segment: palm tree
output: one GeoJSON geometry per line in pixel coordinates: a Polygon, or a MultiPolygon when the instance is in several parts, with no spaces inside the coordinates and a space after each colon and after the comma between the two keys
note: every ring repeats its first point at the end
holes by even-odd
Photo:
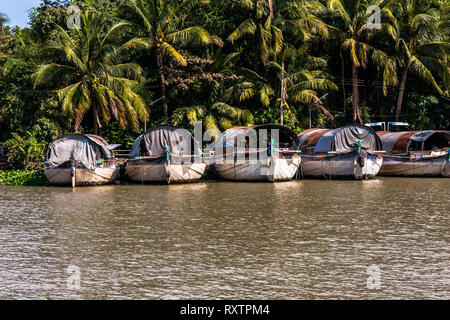
{"type": "Polygon", "coordinates": [[[281,56],[283,62],[282,66],[277,66],[282,74],[284,74],[286,90],[284,94],[283,100],[287,108],[290,108],[286,101],[291,100],[294,102],[303,104],[320,112],[326,115],[332,121],[334,118],[331,113],[324,107],[322,102],[319,97],[320,92],[336,91],[338,88],[332,80],[331,75],[322,70],[328,65],[326,60],[322,58],[310,55],[307,44],[296,49],[290,46],[286,46],[281,56]],[[283,68],[285,62],[287,67],[283,68]]]}
{"type": "Polygon", "coordinates": [[[289,43],[295,46],[303,46],[315,36],[318,36],[322,39],[327,39],[329,35],[327,24],[321,19],[320,15],[325,9],[323,5],[318,1],[314,0],[290,0],[281,7],[277,16],[277,21],[280,25],[283,33],[288,39],[289,43]]]}
{"type": "MultiPolygon", "coordinates": [[[[328,17],[332,19],[331,26],[331,32],[335,34],[340,44],[341,50],[346,53],[350,59],[352,70],[352,93],[353,121],[363,123],[359,106],[358,69],[367,67],[368,59],[368,54],[372,52],[372,60],[384,69],[383,74],[383,82],[384,94],[387,93],[387,84],[397,84],[397,79],[393,60],[384,52],[370,45],[368,41],[374,33],[369,22],[369,14],[366,12],[369,5],[374,4],[381,6],[381,1],[377,1],[357,0],[353,1],[327,0],[328,17]]],[[[390,34],[391,30],[384,22],[382,25],[382,31],[390,34]]],[[[383,13],[386,14],[386,8],[381,8],[383,13]]]]}
{"type": "Polygon", "coordinates": [[[392,13],[392,23],[396,44],[395,48],[398,58],[398,64],[401,69],[401,75],[398,96],[396,106],[396,121],[399,121],[405,90],[406,81],[409,72],[412,72],[428,84],[432,86],[441,94],[444,94],[437,82],[435,76],[439,75],[444,79],[450,79],[450,71],[446,60],[448,56],[450,48],[448,25],[449,22],[448,17],[444,19],[436,4],[430,1],[416,0],[395,0],[390,6],[392,13]]]}
{"type": "Polygon", "coordinates": [[[254,58],[254,70],[258,72],[260,63],[266,66],[270,53],[278,54],[281,51],[283,43],[283,37],[281,29],[275,26],[273,22],[274,18],[273,7],[272,1],[262,0],[249,1],[247,0],[238,0],[233,2],[233,4],[237,3],[239,7],[240,7],[248,13],[248,18],[244,21],[228,36],[228,40],[233,43],[246,35],[250,35],[254,36],[256,52],[254,58]]]}
{"type": "Polygon", "coordinates": [[[34,85],[37,87],[45,84],[54,88],[62,104],[62,110],[68,116],[75,118],[75,130],[78,130],[87,112],[91,112],[92,125],[94,134],[98,134],[101,116],[105,122],[109,122],[112,116],[119,121],[122,128],[129,124],[133,130],[137,130],[139,126],[139,120],[148,121],[149,114],[144,100],[137,92],[144,81],[141,68],[137,63],[124,63],[121,52],[122,48],[116,45],[115,37],[126,24],[122,22],[115,24],[104,33],[104,20],[97,15],[87,11],[82,17],[80,28],[75,28],[72,33],[66,32],[62,27],[58,26],[58,38],[53,48],[59,51],[64,62],[41,65],[33,75],[34,85]]]}
{"type": "Polygon", "coordinates": [[[9,19],[7,15],[3,13],[0,12],[0,24],[1,32],[3,36],[5,35],[4,26],[5,24],[9,22],[9,19]]]}
{"type": "MultiPolygon", "coordinates": [[[[0,26],[1,30],[0,39],[0,59],[2,60],[7,56],[4,49],[5,45],[6,34],[4,29],[4,25],[9,21],[9,18],[4,14],[0,12],[0,26]]],[[[1,65],[0,66],[0,73],[3,72],[3,69],[1,65]]],[[[2,61],[0,61],[0,62],[4,62],[2,61]]]]}
{"type": "Polygon", "coordinates": [[[200,105],[196,106],[182,107],[175,110],[170,118],[173,125],[180,125],[185,121],[189,123],[192,127],[196,121],[201,121],[205,130],[210,130],[212,137],[217,138],[220,132],[238,125],[243,126],[252,125],[254,121],[252,113],[247,109],[237,108],[223,102],[216,102],[210,106],[200,105]]]}
{"type": "Polygon", "coordinates": [[[281,7],[278,20],[286,40],[282,51],[279,58],[280,64],[273,62],[272,63],[278,70],[281,81],[280,92],[280,109],[281,123],[283,119],[283,109],[287,109],[291,114],[289,103],[293,102],[303,104],[320,112],[325,114],[330,120],[334,119],[330,112],[324,107],[318,95],[320,91],[325,92],[332,90],[337,90],[337,87],[331,79],[330,75],[321,70],[326,67],[327,63],[325,59],[312,56],[309,51],[313,38],[325,39],[329,38],[328,25],[321,19],[320,15],[325,9],[319,1],[311,0],[298,0],[296,1],[288,1],[281,7]]]}
{"type": "Polygon", "coordinates": [[[231,87],[225,91],[225,96],[228,97],[237,96],[239,101],[242,102],[257,97],[260,104],[264,107],[269,107],[271,99],[275,96],[275,91],[269,81],[258,73],[247,68],[240,68],[235,71],[240,77],[241,80],[231,87]]]}
{"type": "Polygon", "coordinates": [[[184,1],[170,0],[126,0],[123,9],[125,15],[132,16],[129,20],[132,21],[134,27],[139,36],[129,41],[125,46],[129,48],[155,49],[156,63],[158,67],[164,115],[167,118],[169,114],[166,95],[166,82],[163,69],[163,58],[166,56],[172,59],[180,66],[186,66],[187,63],[183,55],[178,52],[178,47],[190,45],[208,45],[213,44],[222,46],[222,42],[218,37],[210,35],[207,30],[200,26],[193,26],[185,28],[183,23],[191,12],[194,7],[205,2],[201,0],[184,1]]]}

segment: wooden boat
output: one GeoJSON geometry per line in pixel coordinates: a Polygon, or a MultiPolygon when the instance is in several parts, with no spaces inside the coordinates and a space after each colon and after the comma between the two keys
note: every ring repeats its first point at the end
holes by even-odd
{"type": "Polygon", "coordinates": [[[306,130],[299,134],[299,148],[302,152],[302,162],[300,170],[301,176],[310,178],[341,179],[355,179],[357,180],[371,178],[375,177],[379,171],[384,159],[378,154],[382,153],[382,145],[380,140],[376,134],[371,128],[360,125],[348,125],[343,127],[331,130],[315,128],[306,130]]]}
{"type": "Polygon", "coordinates": [[[294,131],[282,126],[269,124],[249,127],[237,127],[227,130],[212,144],[207,149],[214,155],[211,159],[211,163],[214,173],[223,179],[235,181],[267,181],[272,182],[292,180],[298,170],[301,160],[296,147],[298,139],[294,131]],[[249,143],[251,139],[254,143],[249,143]]]}
{"type": "Polygon", "coordinates": [[[46,154],[46,162],[47,167],[44,172],[49,182],[53,185],[70,185],[74,186],[101,185],[113,183],[119,175],[120,169],[113,155],[112,149],[120,145],[110,145],[101,137],[95,135],[85,134],[75,134],[61,137],[55,140],[50,146],[46,154]]]}
{"type": "Polygon", "coordinates": [[[198,181],[202,176],[206,168],[206,164],[202,160],[201,154],[201,149],[198,143],[187,130],[168,125],[161,125],[151,129],[137,138],[134,143],[128,160],[126,164],[126,171],[130,180],[134,182],[145,183],[162,183],[166,184],[177,183],[185,183],[198,181]]]}
{"type": "Polygon", "coordinates": [[[450,131],[438,130],[429,130],[425,131],[388,132],[382,131],[377,132],[383,144],[383,148],[387,151],[379,174],[387,176],[437,177],[450,177],[450,156],[449,152],[450,142],[450,131]]]}

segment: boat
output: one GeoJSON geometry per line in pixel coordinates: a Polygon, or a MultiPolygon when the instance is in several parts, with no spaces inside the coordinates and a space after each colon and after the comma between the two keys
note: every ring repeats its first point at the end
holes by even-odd
{"type": "Polygon", "coordinates": [[[381,154],[383,153],[381,141],[376,132],[367,126],[353,124],[334,129],[328,129],[314,128],[303,131],[298,135],[299,139],[298,149],[302,151],[302,161],[300,169],[300,173],[301,177],[332,179],[354,179],[358,180],[372,178],[376,176],[380,169],[383,161],[381,154]]]}
{"type": "Polygon", "coordinates": [[[227,130],[219,136],[217,140],[207,147],[211,155],[210,163],[215,174],[224,179],[234,181],[266,181],[270,182],[285,181],[292,180],[298,170],[301,160],[299,153],[296,148],[298,141],[297,134],[285,126],[270,124],[256,126],[236,127],[227,130]]]}
{"type": "Polygon", "coordinates": [[[129,179],[134,182],[145,183],[162,183],[166,184],[196,182],[201,178],[206,168],[206,164],[202,161],[202,152],[199,144],[186,129],[184,129],[169,125],[160,125],[150,129],[136,139],[134,143],[125,167],[129,179]]]}
{"type": "Polygon", "coordinates": [[[425,131],[411,131],[393,132],[379,131],[377,132],[383,144],[383,148],[387,151],[379,174],[386,176],[434,177],[450,177],[450,131],[444,130],[427,130],[425,131]]]}
{"type": "Polygon", "coordinates": [[[72,185],[72,187],[78,186],[97,185],[101,185],[113,183],[117,178],[120,172],[120,168],[116,161],[112,150],[121,145],[110,145],[100,136],[89,134],[73,134],[60,137],[53,141],[46,153],[44,173],[49,182],[53,185],[72,185]]]}

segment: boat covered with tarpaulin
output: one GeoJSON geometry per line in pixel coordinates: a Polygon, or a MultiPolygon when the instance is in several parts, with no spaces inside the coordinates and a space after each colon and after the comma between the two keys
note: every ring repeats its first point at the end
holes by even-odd
{"type": "Polygon", "coordinates": [[[442,130],[427,130],[425,131],[413,131],[391,132],[381,131],[377,132],[383,144],[383,147],[386,151],[383,164],[379,174],[387,176],[404,176],[427,177],[450,177],[450,157],[449,153],[450,139],[450,131],[442,130]]]}
{"type": "Polygon", "coordinates": [[[381,141],[374,130],[368,127],[361,125],[353,124],[334,129],[328,129],[314,128],[303,131],[298,135],[299,139],[298,149],[302,151],[302,162],[300,170],[301,176],[310,178],[343,179],[363,179],[375,177],[379,171],[384,159],[380,155],[382,152],[382,146],[381,141]]]}
{"type": "Polygon", "coordinates": [[[100,185],[112,183],[117,179],[120,169],[117,163],[112,150],[121,145],[110,145],[100,136],[89,134],[73,134],[60,137],[52,142],[46,153],[45,163],[47,167],[43,170],[49,182],[54,185],[70,185],[75,186],[96,185],[100,185]]]}
{"type": "Polygon", "coordinates": [[[262,125],[230,128],[220,135],[207,149],[212,155],[210,162],[214,173],[223,179],[235,181],[265,181],[274,182],[291,180],[296,175],[301,159],[296,148],[298,141],[297,134],[285,126],[271,124],[262,125]]]}
{"type": "Polygon", "coordinates": [[[168,125],[160,125],[150,129],[136,139],[133,146],[126,164],[126,171],[130,180],[135,182],[148,183],[185,183],[198,181],[202,176],[206,168],[206,164],[202,161],[202,153],[200,145],[186,129],[168,125]]]}

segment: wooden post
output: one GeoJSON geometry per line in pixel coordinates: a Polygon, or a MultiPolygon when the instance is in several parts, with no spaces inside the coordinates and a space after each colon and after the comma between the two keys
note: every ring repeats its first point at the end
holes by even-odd
{"type": "Polygon", "coordinates": [[[166,161],[165,168],[166,170],[167,184],[170,184],[170,147],[168,146],[166,146],[166,161]]]}
{"type": "Polygon", "coordinates": [[[166,160],[169,165],[170,162],[170,147],[168,146],[166,146],[166,160]]]}
{"type": "Polygon", "coordinates": [[[74,159],[72,159],[71,164],[71,171],[72,183],[72,187],[73,189],[76,185],[76,163],[74,159]]]}

